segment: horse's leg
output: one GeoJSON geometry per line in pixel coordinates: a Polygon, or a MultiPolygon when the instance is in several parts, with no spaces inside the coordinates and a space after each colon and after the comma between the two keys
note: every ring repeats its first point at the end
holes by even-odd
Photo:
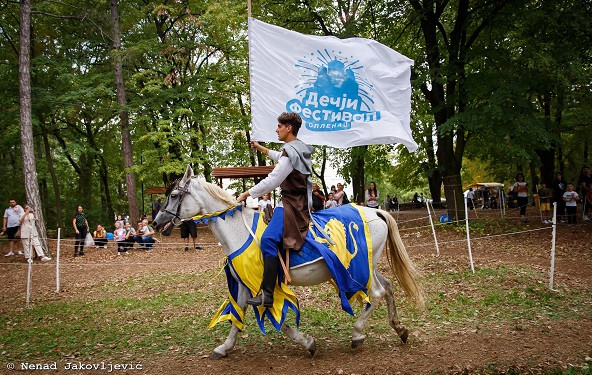
{"type": "Polygon", "coordinates": [[[310,352],[313,357],[316,351],[316,343],[313,337],[308,334],[303,334],[298,330],[289,326],[288,324],[284,323],[281,328],[282,332],[292,339],[295,342],[301,345],[310,352]]]}
{"type": "Polygon", "coordinates": [[[352,336],[351,347],[356,348],[363,344],[366,336],[363,331],[368,319],[379,304],[381,299],[385,296],[386,291],[382,285],[374,275],[370,291],[369,289],[370,306],[363,311],[358,318],[354,324],[352,336]]]}
{"type": "MultiPolygon", "coordinates": [[[[233,349],[235,345],[237,336],[239,331],[238,327],[233,323],[230,332],[224,343],[215,348],[210,355],[209,359],[218,359],[223,358],[227,356],[229,351],[233,349]]],[[[239,283],[239,288],[237,302],[240,307],[244,311],[248,294],[246,288],[239,283]]]]}
{"type": "Polygon", "coordinates": [[[403,343],[406,343],[408,336],[408,329],[403,326],[399,321],[394,297],[393,288],[391,281],[386,278],[377,271],[375,271],[377,277],[380,282],[383,286],[386,292],[385,296],[386,298],[387,306],[389,317],[389,323],[396,332],[400,338],[403,343]]]}

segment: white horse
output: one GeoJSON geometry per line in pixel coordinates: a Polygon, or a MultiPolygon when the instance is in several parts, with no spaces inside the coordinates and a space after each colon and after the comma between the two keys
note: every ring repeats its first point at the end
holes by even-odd
{"type": "MultiPolygon", "coordinates": [[[[370,304],[369,308],[363,310],[354,324],[351,343],[352,349],[360,346],[366,337],[363,331],[367,321],[382,299],[386,298],[389,318],[389,322],[404,344],[408,336],[408,331],[399,321],[395,305],[392,283],[380,273],[376,266],[388,241],[387,257],[392,271],[407,295],[413,299],[418,306],[423,305],[423,297],[418,284],[415,280],[416,272],[401,240],[395,220],[390,214],[384,211],[363,207],[371,234],[373,271],[371,287],[368,293],[370,304]]],[[[224,211],[237,205],[236,200],[218,186],[195,178],[189,165],[183,178],[174,185],[163,208],[158,214],[153,223],[155,230],[165,229],[164,234],[170,233],[168,224],[199,215],[205,215],[224,211]]],[[[227,257],[241,247],[251,235],[248,227],[253,221],[254,211],[246,207],[243,210],[216,222],[209,221],[211,229],[221,244],[227,257]]],[[[332,276],[322,258],[315,262],[290,270],[291,284],[301,286],[310,286],[329,281],[332,276]]],[[[281,328],[282,332],[309,351],[313,356],[316,350],[316,343],[312,336],[304,334],[284,323],[281,328]]],[[[225,357],[234,348],[239,328],[233,324],[229,334],[224,343],[214,349],[209,358],[217,359],[225,357]]],[[[249,293],[246,287],[239,283],[238,305],[244,310],[249,293]]]]}

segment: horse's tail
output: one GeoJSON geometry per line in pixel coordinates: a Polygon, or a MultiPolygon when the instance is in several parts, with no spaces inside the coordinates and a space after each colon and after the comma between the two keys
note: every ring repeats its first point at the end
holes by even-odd
{"type": "Polygon", "coordinates": [[[399,233],[398,226],[392,215],[385,211],[377,210],[378,215],[384,219],[388,227],[387,252],[387,257],[391,270],[402,287],[406,295],[414,300],[416,306],[420,307],[424,307],[424,298],[419,284],[416,280],[418,274],[406,250],[399,233]]]}

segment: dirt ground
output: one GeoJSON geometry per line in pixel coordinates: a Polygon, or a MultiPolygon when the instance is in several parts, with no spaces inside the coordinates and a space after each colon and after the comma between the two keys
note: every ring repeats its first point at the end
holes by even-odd
{"type": "MultiPolygon", "coordinates": [[[[424,337],[413,333],[413,327],[403,322],[411,331],[407,344],[402,344],[393,332],[390,337],[372,335],[371,329],[367,329],[368,338],[362,347],[352,350],[347,342],[325,342],[317,340],[318,350],[314,357],[288,340],[262,346],[241,342],[240,335],[235,350],[226,358],[212,361],[206,357],[218,342],[202,350],[202,356],[192,356],[171,354],[143,360],[143,371],[128,371],[129,374],[170,374],[193,373],[216,374],[360,374],[493,373],[545,373],[550,369],[568,369],[572,366],[592,365],[592,320],[557,320],[539,319],[518,325],[485,323],[472,330],[458,330],[447,334],[424,337]]],[[[114,249],[88,249],[85,257],[73,257],[71,244],[63,240],[61,263],[66,271],[61,274],[62,293],[55,294],[55,259],[48,264],[33,269],[34,283],[53,287],[45,291],[35,290],[31,301],[80,298],[86,294],[92,295],[93,286],[154,272],[195,272],[218,269],[222,253],[217,241],[207,227],[199,227],[198,240],[205,250],[185,252],[177,237],[167,238],[151,252],[134,251],[131,255],[118,257],[114,249]],[[92,263],[97,265],[89,278],[89,267],[92,263]]],[[[526,265],[541,270],[548,270],[550,263],[551,230],[535,230],[546,226],[534,217],[525,224],[515,220],[516,231],[533,231],[509,236],[483,236],[472,232],[472,248],[475,267],[496,264],[526,265]]],[[[558,225],[555,271],[555,282],[559,285],[582,286],[588,290],[592,285],[592,221],[575,226],[558,225]]],[[[424,211],[411,211],[398,214],[402,235],[411,257],[425,264],[436,256],[433,240],[424,211]]],[[[4,301],[0,307],[3,313],[10,309],[23,308],[26,270],[23,257],[1,257],[0,261],[0,294],[4,301]]],[[[459,233],[438,231],[441,257],[456,262],[468,262],[466,242],[461,242],[459,233]]],[[[479,217],[499,217],[499,213],[478,211],[479,217]]]]}

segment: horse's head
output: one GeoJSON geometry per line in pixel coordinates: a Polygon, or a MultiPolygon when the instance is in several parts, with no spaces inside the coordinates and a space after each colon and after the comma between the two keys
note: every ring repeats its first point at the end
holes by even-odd
{"type": "Polygon", "coordinates": [[[184,175],[180,180],[175,181],[167,191],[167,197],[164,205],[152,223],[155,230],[159,232],[162,228],[164,235],[170,235],[174,224],[179,224],[183,219],[187,219],[199,214],[202,206],[201,198],[195,193],[195,187],[191,184],[194,174],[189,164],[184,175]]]}

